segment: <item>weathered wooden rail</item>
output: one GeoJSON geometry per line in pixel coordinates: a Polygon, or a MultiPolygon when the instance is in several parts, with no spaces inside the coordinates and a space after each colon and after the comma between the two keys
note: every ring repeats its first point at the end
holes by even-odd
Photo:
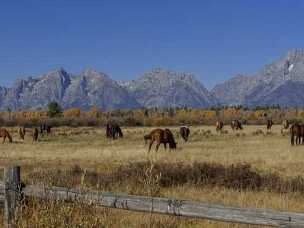
{"type": "Polygon", "coordinates": [[[280,212],[268,209],[259,209],[232,207],[203,203],[165,198],[148,197],[127,195],[128,194],[104,193],[96,191],[88,191],[77,189],[72,189],[60,187],[50,187],[33,185],[21,186],[20,173],[20,167],[5,168],[4,175],[4,181],[0,183],[0,206],[4,206],[4,226],[10,228],[15,227],[15,216],[18,209],[18,202],[24,197],[35,197],[48,200],[56,200],[70,202],[79,202],[92,205],[142,212],[164,214],[176,216],[214,220],[226,222],[261,225],[279,227],[304,227],[304,214],[300,213],[284,212],[280,212]]]}

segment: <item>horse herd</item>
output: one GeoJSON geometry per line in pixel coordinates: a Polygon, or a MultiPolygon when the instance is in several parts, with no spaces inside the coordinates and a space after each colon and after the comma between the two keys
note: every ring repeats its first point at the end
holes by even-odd
{"type": "MultiPolygon", "coordinates": [[[[40,134],[42,136],[46,133],[48,136],[51,132],[52,126],[45,124],[41,124],[39,130],[37,127],[33,128],[32,135],[33,142],[37,142],[40,134]]],[[[4,128],[0,128],[0,139],[2,136],[3,140],[3,142],[4,144],[7,138],[11,144],[13,141],[12,137],[8,130],[4,128]]],[[[26,128],[24,127],[19,127],[18,132],[19,138],[22,140],[24,140],[26,135],[26,128]]]]}
{"type": "MultiPolygon", "coordinates": [[[[235,130],[243,130],[242,124],[243,123],[241,122],[246,123],[246,121],[234,120],[232,120],[230,125],[232,130],[234,131],[235,130]]],[[[223,130],[224,125],[223,121],[217,121],[216,124],[216,131],[220,131],[223,130]]],[[[272,120],[267,120],[267,130],[271,130],[271,129],[273,125],[274,124],[272,120]]]]}
{"type": "MultiPolygon", "coordinates": [[[[170,149],[176,149],[177,145],[173,134],[169,128],[162,129],[158,128],[153,130],[148,134],[144,136],[144,140],[146,145],[149,140],[149,147],[148,151],[150,152],[153,143],[156,143],[156,151],[158,151],[160,144],[163,144],[166,150],[168,144],[170,149]]],[[[283,120],[283,129],[290,129],[291,145],[304,144],[304,124],[296,123],[291,124],[288,120],[283,120]]],[[[105,128],[106,130],[106,137],[114,140],[118,138],[123,138],[123,133],[119,125],[115,123],[108,123],[105,128]]],[[[47,135],[51,134],[52,126],[48,124],[41,124],[39,128],[35,127],[32,131],[32,138],[33,142],[37,142],[39,137],[44,135],[46,133],[47,135]]],[[[186,142],[188,141],[190,134],[190,128],[187,126],[180,126],[179,133],[182,139],[186,142]]],[[[242,124],[246,122],[238,120],[231,120],[230,126],[233,131],[243,130],[242,124]]],[[[11,134],[4,128],[0,128],[0,135],[3,139],[4,144],[7,138],[11,144],[13,141],[11,134]]],[[[20,139],[23,140],[25,139],[26,131],[25,127],[19,127],[18,132],[20,139]]],[[[216,131],[221,132],[224,127],[224,121],[216,121],[216,131]]],[[[267,126],[266,124],[267,131],[270,131],[274,123],[271,119],[267,121],[267,126]]]]}

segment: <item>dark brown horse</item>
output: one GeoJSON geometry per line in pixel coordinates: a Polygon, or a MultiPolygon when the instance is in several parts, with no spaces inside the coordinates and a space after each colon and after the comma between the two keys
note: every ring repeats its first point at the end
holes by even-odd
{"type": "Polygon", "coordinates": [[[267,121],[267,131],[270,131],[273,125],[273,121],[270,119],[268,120],[267,121]]]}
{"type": "Polygon", "coordinates": [[[48,136],[51,132],[52,126],[48,124],[44,124],[46,123],[40,125],[40,134],[43,135],[44,133],[45,131],[48,136]]]}
{"type": "Polygon", "coordinates": [[[184,126],[180,127],[180,134],[181,136],[184,140],[186,142],[188,141],[190,133],[190,130],[188,126],[184,126]]]}
{"type": "Polygon", "coordinates": [[[169,148],[172,149],[176,149],[176,145],[177,145],[174,139],[174,137],[171,131],[168,129],[162,130],[164,129],[155,129],[148,135],[144,136],[145,140],[151,139],[150,140],[149,149],[148,151],[149,153],[154,142],[156,142],[156,152],[158,151],[160,144],[164,144],[164,148],[166,149],[167,148],[167,144],[169,144],[169,148]]]}
{"type": "Polygon", "coordinates": [[[304,143],[304,125],[302,124],[296,123],[292,125],[290,129],[291,143],[291,145],[296,145],[294,144],[298,145],[302,143],[304,143]]]}
{"type": "Polygon", "coordinates": [[[241,122],[238,120],[234,120],[231,122],[231,126],[232,130],[242,130],[243,129],[242,126],[241,122]]]}
{"type": "Polygon", "coordinates": [[[24,140],[26,132],[25,127],[20,127],[18,130],[18,132],[20,139],[24,140]]]}
{"type": "Polygon", "coordinates": [[[10,143],[14,142],[13,141],[11,136],[7,130],[3,128],[1,129],[0,130],[0,137],[4,138],[3,139],[3,145],[5,143],[6,139],[7,138],[8,138],[10,143]]]}
{"type": "Polygon", "coordinates": [[[224,125],[225,124],[221,121],[217,121],[216,124],[216,131],[221,131],[223,129],[224,125]]]}
{"type": "Polygon", "coordinates": [[[106,137],[108,138],[112,138],[114,140],[118,137],[123,138],[123,134],[121,129],[119,125],[115,123],[108,123],[106,126],[106,137]]]}
{"type": "Polygon", "coordinates": [[[37,142],[38,140],[39,135],[39,131],[36,127],[33,131],[33,142],[37,142]]]}

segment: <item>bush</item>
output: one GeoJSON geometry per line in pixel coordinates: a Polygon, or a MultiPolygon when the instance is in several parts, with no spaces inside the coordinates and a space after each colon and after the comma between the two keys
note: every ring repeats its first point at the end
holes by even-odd
{"type": "Polygon", "coordinates": [[[52,102],[48,104],[48,116],[51,118],[62,116],[63,112],[61,106],[56,102],[52,102]]]}

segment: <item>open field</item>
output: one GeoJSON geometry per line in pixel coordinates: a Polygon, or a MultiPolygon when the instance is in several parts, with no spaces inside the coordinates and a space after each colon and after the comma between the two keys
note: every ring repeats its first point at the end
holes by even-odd
{"type": "MultiPolygon", "coordinates": [[[[245,126],[243,131],[233,132],[228,126],[223,129],[229,131],[223,134],[216,133],[214,126],[201,126],[191,127],[192,134],[188,143],[184,143],[177,134],[178,147],[176,151],[165,151],[161,145],[159,152],[155,153],[153,148],[151,153],[147,154],[147,148],[144,144],[143,135],[149,132],[152,128],[123,128],[125,138],[113,141],[106,139],[103,128],[55,128],[52,136],[45,136],[37,143],[32,143],[29,131],[24,142],[18,140],[16,128],[8,129],[14,135],[15,143],[0,145],[0,165],[17,164],[23,168],[23,180],[27,183],[43,183],[53,185],[84,187],[92,189],[158,196],[163,196],[217,203],[238,206],[268,208],[300,212],[304,210],[304,184],[300,183],[293,187],[286,187],[288,180],[294,179],[298,176],[304,178],[304,146],[290,147],[289,135],[281,135],[281,126],[275,125],[271,133],[266,134],[266,126],[245,126]],[[242,181],[242,177],[234,173],[233,163],[240,174],[244,171],[246,175],[268,175],[280,178],[275,184],[269,182],[276,178],[263,178],[268,181],[259,188],[248,187],[236,184],[231,187],[226,180],[233,180],[235,175],[242,181]],[[210,178],[209,182],[198,180],[195,169],[202,169],[203,164],[209,164],[208,169],[222,172],[221,177],[225,180],[220,180],[216,177],[210,178]],[[170,170],[173,179],[177,178],[176,184],[164,182],[170,170]],[[190,174],[184,181],[180,181],[178,169],[190,174]],[[244,163],[252,165],[248,167],[239,165],[244,163]],[[119,172],[126,175],[119,178],[119,172]],[[144,173],[137,177],[136,173],[144,173]]],[[[89,208],[82,205],[76,205],[53,203],[38,204],[34,199],[23,211],[23,218],[20,222],[20,227],[26,227],[36,223],[36,227],[64,227],[68,224],[72,227],[98,227],[102,224],[106,227],[225,227],[248,227],[244,225],[235,225],[204,221],[175,218],[167,216],[153,215],[98,208],[89,208]]],[[[179,128],[170,127],[176,134],[179,128]]]]}

